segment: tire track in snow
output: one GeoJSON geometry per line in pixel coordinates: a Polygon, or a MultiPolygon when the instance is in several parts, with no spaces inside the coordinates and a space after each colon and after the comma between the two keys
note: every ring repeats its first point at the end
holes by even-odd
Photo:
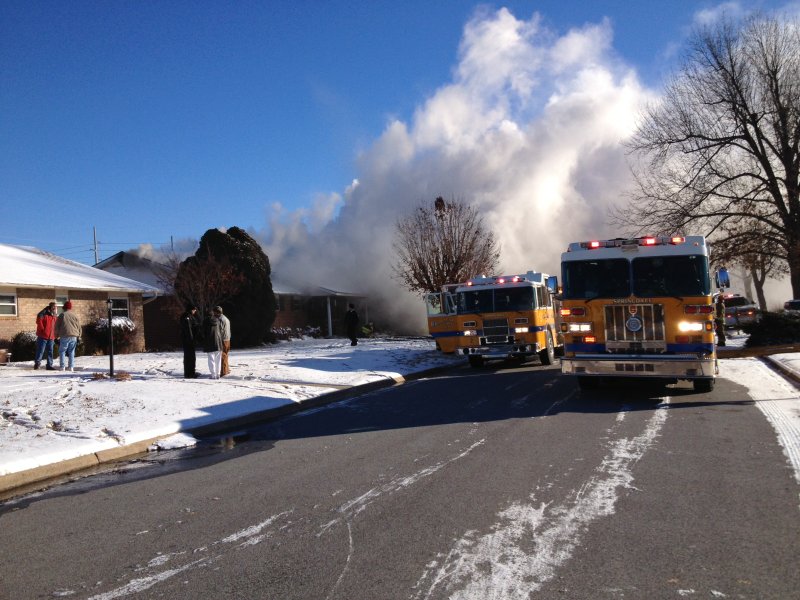
{"type": "Polygon", "coordinates": [[[344,503],[337,510],[340,516],[323,525],[317,535],[319,537],[341,522],[348,523],[375,501],[382,496],[392,494],[410,487],[422,479],[429,477],[450,464],[467,456],[474,450],[485,443],[485,439],[481,439],[473,444],[457,455],[444,461],[440,462],[409,475],[399,477],[379,486],[374,487],[363,494],[344,503]]]}
{"type": "MultiPolygon", "coordinates": [[[[277,520],[288,516],[293,511],[289,510],[274,515],[259,523],[233,533],[204,547],[194,549],[191,551],[175,552],[165,555],[159,555],[149,562],[146,570],[151,569],[155,571],[148,575],[132,579],[126,584],[109,591],[91,596],[88,600],[112,600],[145,591],[160,583],[189,570],[209,566],[224,556],[226,550],[223,545],[230,545],[234,549],[240,549],[255,545],[272,535],[275,530],[271,527],[277,520]],[[157,568],[165,565],[171,560],[182,555],[202,557],[173,568],[158,570],[157,568]]],[[[72,591],[61,591],[63,595],[72,591]]]]}
{"type": "Polygon", "coordinates": [[[464,600],[496,600],[527,599],[546,582],[554,578],[559,568],[569,560],[581,540],[581,536],[595,520],[614,514],[619,489],[631,487],[633,481],[632,468],[653,445],[667,418],[669,398],[664,398],[648,421],[644,431],[636,437],[608,441],[606,455],[592,478],[582,486],[574,498],[557,505],[538,502],[532,493],[529,502],[513,504],[498,514],[499,519],[491,533],[481,535],[469,531],[440,562],[429,564],[415,588],[422,588],[412,598],[419,600],[442,596],[464,600]]]}

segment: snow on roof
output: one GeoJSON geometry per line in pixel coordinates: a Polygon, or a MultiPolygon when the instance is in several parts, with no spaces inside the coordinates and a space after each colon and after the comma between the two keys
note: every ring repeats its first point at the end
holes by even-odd
{"type": "Polygon", "coordinates": [[[155,287],[162,287],[164,280],[168,279],[169,271],[167,265],[139,256],[131,252],[121,251],[95,264],[95,268],[155,287]]]}
{"type": "Polygon", "coordinates": [[[0,286],[10,287],[51,288],[74,290],[114,291],[123,292],[160,293],[159,288],[123,277],[46,252],[33,247],[0,244],[0,286]]]}
{"type": "Polygon", "coordinates": [[[271,277],[271,281],[273,293],[279,295],[295,295],[300,296],[305,295],[303,291],[298,288],[286,283],[287,282],[279,281],[271,277]]]}
{"type": "Polygon", "coordinates": [[[293,295],[309,297],[325,297],[330,296],[353,297],[366,297],[363,293],[335,290],[327,287],[308,284],[298,286],[275,277],[274,272],[271,277],[273,292],[278,295],[293,295]]]}

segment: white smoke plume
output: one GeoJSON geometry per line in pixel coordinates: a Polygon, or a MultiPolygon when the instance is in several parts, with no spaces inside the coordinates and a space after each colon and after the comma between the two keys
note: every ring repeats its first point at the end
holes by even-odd
{"type": "Polygon", "coordinates": [[[532,269],[558,274],[559,256],[570,241],[616,235],[606,226],[608,206],[619,201],[631,178],[622,142],[632,134],[640,104],[649,96],[634,72],[614,55],[611,26],[607,20],[558,35],[544,28],[538,15],[522,21],[506,9],[477,12],[465,27],[452,80],[419,105],[410,121],[394,120],[358,161],[358,179],[343,194],[321,197],[313,208],[286,214],[280,206],[274,208],[264,232],[258,233],[278,279],[309,281],[342,290],[368,293],[372,312],[380,315],[378,324],[406,332],[424,330],[424,307],[420,299],[404,291],[392,275],[392,242],[396,220],[418,204],[439,197],[460,199],[477,206],[500,241],[502,272],[519,273],[532,269]]]}

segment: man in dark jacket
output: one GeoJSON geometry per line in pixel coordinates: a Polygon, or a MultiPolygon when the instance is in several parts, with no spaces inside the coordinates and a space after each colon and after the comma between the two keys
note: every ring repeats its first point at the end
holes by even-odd
{"type": "Polygon", "coordinates": [[[351,303],[348,310],[345,315],[344,323],[346,328],[347,336],[351,341],[351,346],[357,346],[357,337],[359,322],[359,318],[354,305],[351,303]]]}
{"type": "Polygon", "coordinates": [[[186,311],[180,316],[180,325],[181,337],[184,354],[183,365],[184,363],[184,378],[197,378],[196,365],[196,344],[199,340],[199,333],[200,325],[197,316],[197,308],[193,305],[186,305],[186,311]]]}
{"type": "Polygon", "coordinates": [[[57,306],[55,302],[50,302],[49,305],[37,314],[36,323],[36,350],[34,364],[34,369],[38,369],[46,349],[47,354],[46,359],[46,370],[54,370],[53,359],[53,354],[55,335],[55,327],[57,316],[57,306]]]}

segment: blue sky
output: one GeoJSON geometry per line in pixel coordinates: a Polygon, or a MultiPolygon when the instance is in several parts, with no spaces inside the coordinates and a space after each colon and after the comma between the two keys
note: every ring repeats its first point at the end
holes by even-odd
{"type": "MultiPolygon", "coordinates": [[[[351,207],[351,182],[380,178],[401,188],[418,175],[426,153],[444,157],[452,145],[424,146],[423,122],[436,118],[433,104],[446,102],[445,89],[456,81],[475,87],[478,76],[466,75],[470,43],[465,27],[504,20],[519,30],[537,28],[527,37],[541,47],[569,42],[569,31],[588,41],[587,31],[607,41],[600,60],[621,89],[633,79],[638,94],[656,93],[687,33],[702,11],[717,11],[721,3],[681,0],[517,1],[485,5],[457,0],[236,2],[118,1],[49,2],[5,0],[0,6],[0,199],[4,206],[0,242],[36,246],[82,262],[93,263],[92,227],[96,225],[101,259],[126,248],[199,238],[208,228],[236,226],[255,231],[278,259],[298,254],[327,224],[333,247],[354,237],[347,229],[330,230],[340,214],[371,202],[366,194],[351,207]],[[404,127],[415,137],[413,169],[381,171],[377,157],[404,127]]],[[[408,187],[410,202],[441,193],[470,199],[470,187],[461,187],[457,173],[475,168],[448,162],[450,169],[440,186],[408,187]]],[[[532,130],[544,101],[513,111],[520,130],[532,130]]],[[[543,70],[526,83],[552,93],[543,70]]],[[[582,190],[594,185],[590,174],[566,187],[582,190]]],[[[773,9],[784,4],[758,1],[747,5],[773,9]]],[[[386,209],[385,221],[393,222],[398,214],[386,209]]],[[[737,3],[727,3],[728,10],[740,11],[737,3]]]]}

